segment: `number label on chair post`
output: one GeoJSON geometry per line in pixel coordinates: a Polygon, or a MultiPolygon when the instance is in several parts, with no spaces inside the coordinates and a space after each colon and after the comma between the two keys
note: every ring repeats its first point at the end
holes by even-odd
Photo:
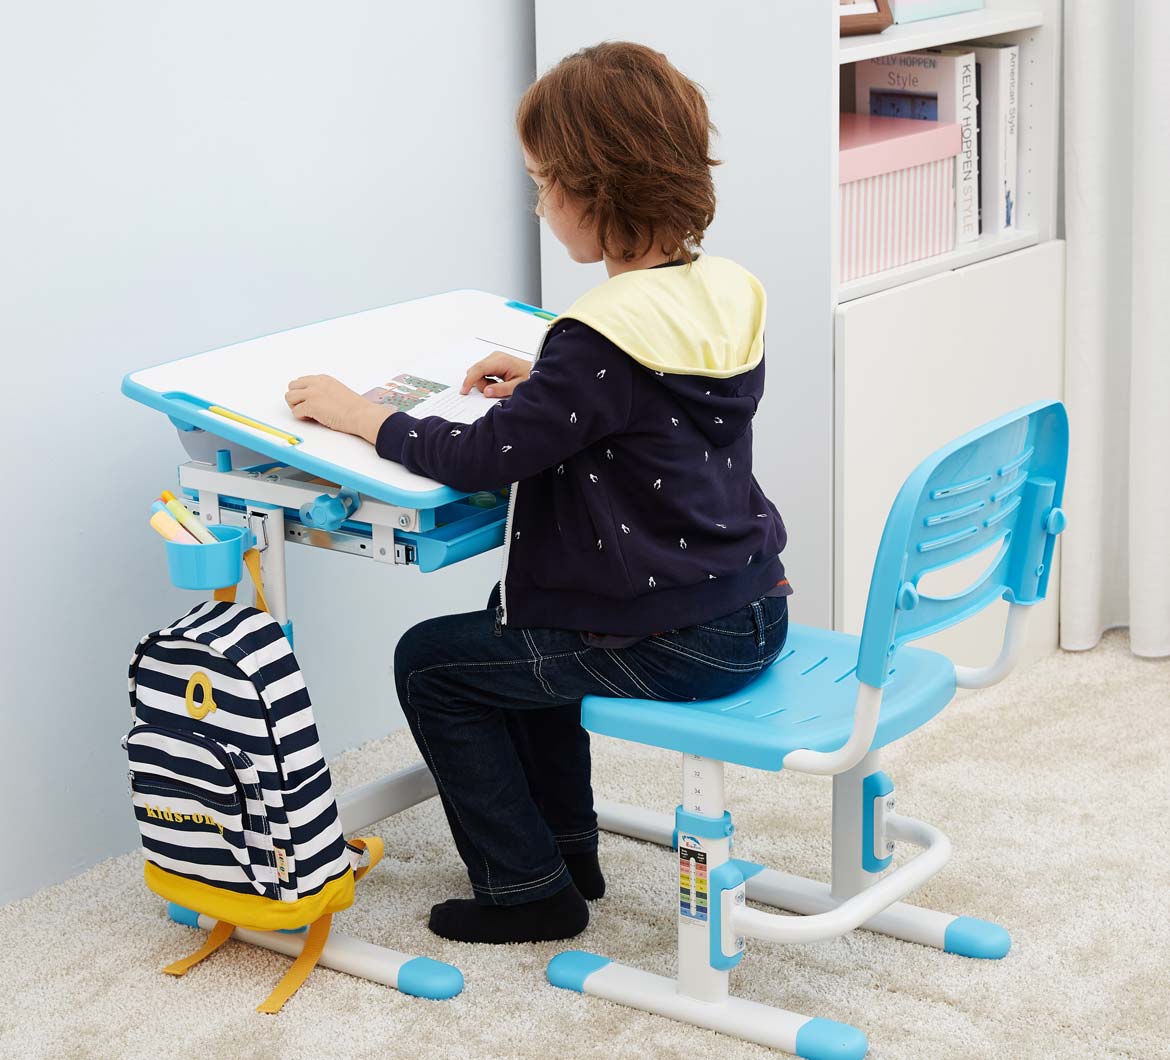
{"type": "Polygon", "coordinates": [[[700,843],[695,837],[687,835],[679,835],[679,916],[698,922],[706,922],[708,918],[708,899],[707,856],[700,843]]]}

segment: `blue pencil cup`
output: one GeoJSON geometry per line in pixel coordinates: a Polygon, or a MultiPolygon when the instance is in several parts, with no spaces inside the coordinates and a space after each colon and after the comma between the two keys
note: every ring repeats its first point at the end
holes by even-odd
{"type": "Polygon", "coordinates": [[[214,524],[206,527],[219,540],[211,544],[165,542],[169,575],[172,582],[177,588],[197,590],[212,590],[237,585],[242,577],[242,558],[245,551],[253,545],[251,532],[246,528],[214,524]]]}

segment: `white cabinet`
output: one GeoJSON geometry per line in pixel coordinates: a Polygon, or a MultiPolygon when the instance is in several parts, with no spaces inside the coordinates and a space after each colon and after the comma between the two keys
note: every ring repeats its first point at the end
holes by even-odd
{"type": "MultiPolygon", "coordinates": [[[[965,431],[1023,404],[1062,393],[1064,293],[1064,243],[1050,242],[841,304],[835,313],[835,612],[839,629],[860,633],[873,560],[889,506],[906,476],[930,452],[965,431]]],[[[968,666],[991,660],[999,647],[1005,605],[999,604],[962,626],[925,642],[968,666]]],[[[1041,607],[1030,629],[1029,655],[1052,651],[1057,642],[1055,595],[1060,576],[1050,578],[1049,605],[1041,607]]],[[[956,592],[972,581],[981,564],[956,566],[938,590],[956,592]]]]}
{"type": "MultiPolygon", "coordinates": [[[[1061,396],[1063,289],[1062,247],[1055,240],[1061,0],[988,0],[980,11],[896,27],[868,38],[838,39],[835,5],[825,1],[713,4],[704,0],[592,0],[585,4],[535,0],[537,74],[567,54],[603,40],[633,40],[656,48],[705,89],[719,134],[713,145],[718,209],[706,242],[707,251],[736,259],[759,277],[768,290],[767,387],[755,424],[755,473],[789,525],[789,545],[784,558],[796,591],[792,601],[794,622],[857,629],[880,525],[905,474],[934,448],[970,427],[1034,398],[1061,396]],[[991,38],[1020,45],[1020,233],[965,244],[951,253],[842,285],[837,282],[839,85],[853,61],[915,48],[991,38]]],[[[541,244],[542,304],[558,311],[605,276],[600,266],[576,266],[546,231],[541,244]]],[[[984,647],[987,637],[964,634],[959,645],[964,663],[984,647]]],[[[1041,625],[1044,643],[1055,644],[1055,607],[1047,606],[1041,625]]]]}

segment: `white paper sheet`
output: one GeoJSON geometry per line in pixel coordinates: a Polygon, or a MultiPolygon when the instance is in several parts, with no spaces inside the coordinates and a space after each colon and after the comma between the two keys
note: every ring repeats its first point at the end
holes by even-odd
{"type": "Polygon", "coordinates": [[[497,351],[519,357],[519,352],[481,338],[474,338],[449,345],[440,349],[412,355],[398,361],[392,376],[362,391],[364,397],[376,403],[406,411],[415,417],[438,416],[454,422],[471,423],[485,414],[499,400],[486,397],[477,389],[464,396],[459,391],[468,371],[472,366],[497,351]]]}

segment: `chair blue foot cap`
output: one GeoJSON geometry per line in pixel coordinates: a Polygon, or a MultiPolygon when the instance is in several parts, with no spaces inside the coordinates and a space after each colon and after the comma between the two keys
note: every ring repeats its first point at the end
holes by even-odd
{"type": "Polygon", "coordinates": [[[167,907],[168,916],[175,922],[187,926],[197,928],[199,927],[198,920],[200,913],[182,906],[174,902],[168,902],[167,907]]]}
{"type": "Polygon", "coordinates": [[[397,989],[401,992],[414,996],[437,1000],[449,999],[459,994],[464,986],[464,977],[459,969],[451,965],[426,957],[416,957],[407,961],[399,968],[397,978],[397,989]]]}
{"type": "Polygon", "coordinates": [[[797,1031],[795,1050],[796,1055],[807,1060],[860,1060],[868,1052],[868,1041],[864,1033],[851,1025],[820,1018],[812,1018],[797,1031]]]}
{"type": "Polygon", "coordinates": [[[973,958],[988,959],[1000,959],[1006,956],[1011,946],[1010,934],[1000,925],[970,917],[959,916],[946,927],[944,942],[944,948],[946,952],[973,958]]]}
{"type": "Polygon", "coordinates": [[[610,959],[580,950],[567,950],[550,959],[546,972],[549,982],[555,986],[584,993],[584,983],[589,975],[610,963],[610,959]]]}

